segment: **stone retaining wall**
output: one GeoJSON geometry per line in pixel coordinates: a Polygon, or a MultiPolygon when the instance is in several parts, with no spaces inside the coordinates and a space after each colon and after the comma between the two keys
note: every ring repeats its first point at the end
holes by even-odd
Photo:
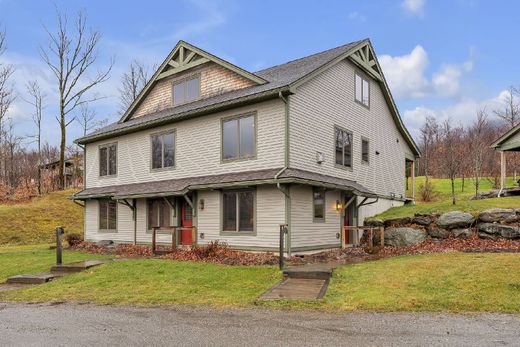
{"type": "MultiPolygon", "coordinates": [[[[459,238],[467,238],[475,234],[480,238],[485,239],[491,239],[495,240],[500,238],[509,239],[520,239],[520,209],[509,209],[495,208],[483,211],[475,215],[469,213],[458,211],[454,211],[442,214],[417,214],[413,217],[408,217],[385,220],[386,221],[375,219],[365,221],[365,225],[376,227],[384,226],[385,230],[385,246],[407,246],[420,243],[425,240],[427,236],[437,239],[445,239],[450,237],[459,238]]],[[[379,235],[374,235],[374,245],[379,241],[379,235]]]]}

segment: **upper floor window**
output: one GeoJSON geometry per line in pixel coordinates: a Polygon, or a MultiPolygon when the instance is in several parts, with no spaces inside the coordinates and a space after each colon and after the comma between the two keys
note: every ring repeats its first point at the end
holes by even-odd
{"type": "Polygon", "coordinates": [[[255,119],[255,115],[249,114],[244,116],[229,119],[222,122],[222,159],[225,160],[251,158],[255,156],[256,152],[256,142],[255,119]]]}
{"type": "Polygon", "coordinates": [[[174,130],[169,132],[160,134],[156,134],[151,136],[152,151],[152,169],[158,169],[165,168],[174,167],[175,163],[175,134],[174,130]]]}
{"type": "Polygon", "coordinates": [[[99,176],[112,176],[117,174],[117,144],[110,144],[104,145],[99,147],[99,153],[100,163],[99,167],[100,169],[99,176]]]}
{"type": "Polygon", "coordinates": [[[335,148],[335,163],[338,165],[344,166],[352,169],[352,140],[353,136],[352,133],[340,128],[336,127],[335,130],[335,137],[336,141],[335,148]]]}
{"type": "Polygon", "coordinates": [[[99,231],[116,231],[117,227],[117,203],[115,200],[107,199],[99,199],[99,231]]]}
{"type": "Polygon", "coordinates": [[[174,83],[173,88],[173,106],[185,103],[196,100],[200,97],[200,76],[195,76],[195,77],[174,83]]]}
{"type": "Polygon", "coordinates": [[[324,189],[315,187],[313,190],[313,220],[316,221],[324,221],[325,217],[325,191],[324,189]]]}
{"type": "Polygon", "coordinates": [[[362,144],[362,151],[361,156],[362,162],[368,164],[369,162],[369,140],[364,138],[363,137],[361,142],[362,144]]]}
{"type": "Polygon", "coordinates": [[[370,92],[369,83],[368,79],[356,73],[355,76],[355,97],[356,101],[362,104],[367,107],[369,107],[370,103],[370,92]]]}
{"type": "Polygon", "coordinates": [[[223,231],[240,232],[254,232],[254,222],[255,200],[255,190],[242,190],[238,191],[222,192],[223,231]]]}

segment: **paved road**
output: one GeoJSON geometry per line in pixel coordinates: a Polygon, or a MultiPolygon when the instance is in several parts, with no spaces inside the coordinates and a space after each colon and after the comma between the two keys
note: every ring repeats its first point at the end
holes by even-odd
{"type": "Polygon", "coordinates": [[[334,346],[339,345],[362,346],[400,346],[404,345],[425,346],[447,345],[464,346],[481,346],[520,345],[520,320],[518,316],[493,314],[477,315],[465,315],[394,313],[359,313],[336,315],[307,311],[291,311],[256,309],[239,310],[231,309],[219,310],[181,306],[161,308],[144,308],[62,304],[54,305],[0,304],[0,346],[157,346],[161,345],[184,346],[272,346],[293,345],[334,346]]]}

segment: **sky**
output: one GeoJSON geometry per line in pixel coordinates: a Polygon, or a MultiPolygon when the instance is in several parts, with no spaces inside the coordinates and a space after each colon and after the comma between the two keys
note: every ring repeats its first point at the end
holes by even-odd
{"type": "MultiPolygon", "coordinates": [[[[494,110],[503,107],[505,91],[512,85],[520,85],[520,45],[515,44],[520,22],[520,1],[426,0],[275,1],[271,0],[253,1],[226,0],[222,1],[188,0],[147,1],[91,0],[86,1],[0,0],[0,25],[7,32],[7,51],[0,58],[0,63],[13,64],[16,70],[11,80],[18,96],[9,113],[18,134],[25,136],[35,133],[31,119],[32,107],[26,101],[25,85],[31,80],[38,80],[47,93],[44,117],[43,139],[54,145],[60,141],[56,118],[58,101],[56,84],[51,73],[40,57],[39,48],[47,46],[48,36],[44,28],[56,31],[56,8],[72,17],[81,9],[88,15],[87,26],[102,33],[96,69],[105,69],[112,58],[115,62],[110,79],[93,92],[105,97],[91,105],[99,119],[109,119],[111,123],[119,119],[118,90],[122,76],[134,58],[150,65],[161,63],[178,41],[182,39],[250,71],[255,71],[364,38],[370,38],[403,120],[415,137],[426,115],[433,115],[441,121],[448,118],[463,126],[472,123],[477,109],[485,107],[492,118],[494,110]]],[[[68,143],[83,134],[78,122],[69,125],[68,143]]]]}

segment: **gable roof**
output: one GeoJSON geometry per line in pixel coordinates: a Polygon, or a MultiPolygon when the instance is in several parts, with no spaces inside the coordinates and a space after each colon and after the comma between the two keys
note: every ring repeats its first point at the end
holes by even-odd
{"type": "Polygon", "coordinates": [[[516,135],[520,132],[520,123],[504,134],[491,144],[491,147],[497,150],[504,151],[520,151],[520,141],[509,141],[516,135]]]}
{"type": "MultiPolygon", "coordinates": [[[[297,87],[313,77],[347,58],[356,64],[379,82],[397,127],[416,156],[420,156],[420,151],[404,125],[398,111],[372,47],[369,39],[364,39],[291,61],[249,74],[265,82],[253,86],[225,93],[186,104],[172,107],[135,118],[128,119],[129,111],[119,122],[111,124],[75,141],[75,143],[83,144],[149,128],[197,116],[241,106],[253,102],[257,102],[278,97],[280,94],[287,95],[296,92],[297,87]]],[[[181,43],[200,52],[208,53],[184,42],[180,41],[176,47],[151,79],[160,75],[172,57],[181,43]]]]}

